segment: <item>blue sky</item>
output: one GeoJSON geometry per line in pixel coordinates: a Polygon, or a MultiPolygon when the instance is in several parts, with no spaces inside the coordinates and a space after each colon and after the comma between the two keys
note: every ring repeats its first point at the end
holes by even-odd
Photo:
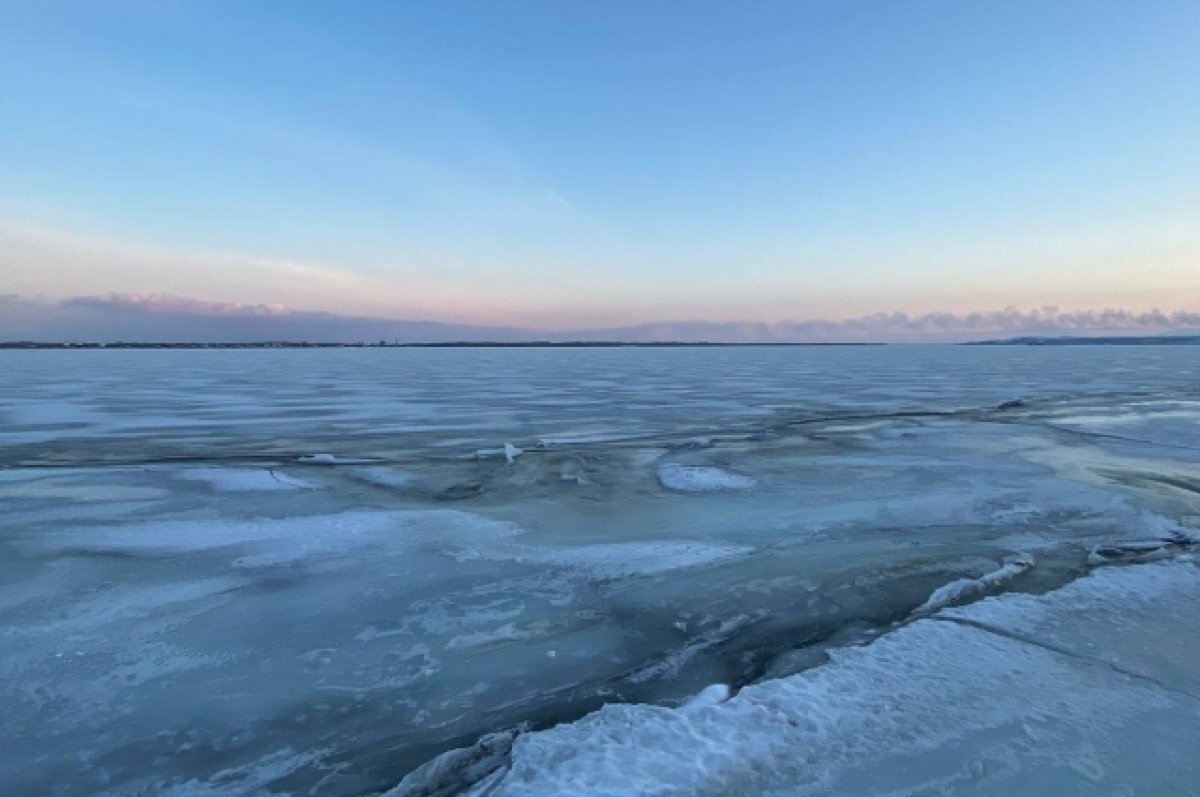
{"type": "Polygon", "coordinates": [[[688,320],[759,321],[1038,307],[1192,310],[1200,308],[1200,8],[1196,2],[604,2],[291,3],[145,0],[18,2],[0,4],[0,292],[53,301],[79,296],[152,294],[358,315],[562,329],[688,320]]]}

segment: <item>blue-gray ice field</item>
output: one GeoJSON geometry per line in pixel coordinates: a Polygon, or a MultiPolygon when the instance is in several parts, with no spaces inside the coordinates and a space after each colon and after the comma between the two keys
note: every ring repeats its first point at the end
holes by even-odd
{"type": "Polygon", "coordinates": [[[1187,795],[1200,783],[1200,580],[1192,546],[1200,539],[1200,350],[1186,346],[788,347],[0,351],[0,795],[391,795],[1187,795]]]}

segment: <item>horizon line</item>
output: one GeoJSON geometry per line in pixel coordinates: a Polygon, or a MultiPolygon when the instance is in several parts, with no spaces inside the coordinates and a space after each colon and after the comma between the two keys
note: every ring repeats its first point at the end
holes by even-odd
{"type": "Polygon", "coordinates": [[[574,340],[564,341],[540,340],[506,341],[472,340],[453,340],[424,342],[376,341],[339,342],[333,341],[256,340],[227,342],[215,341],[188,342],[178,341],[48,341],[18,340],[0,341],[0,350],[116,349],[203,349],[310,348],[646,348],[711,347],[859,347],[948,345],[957,346],[1020,345],[1162,345],[1200,344],[1200,334],[1184,333],[1151,335],[1064,335],[1050,336],[1028,335],[1004,338],[964,341],[695,341],[574,340]]]}

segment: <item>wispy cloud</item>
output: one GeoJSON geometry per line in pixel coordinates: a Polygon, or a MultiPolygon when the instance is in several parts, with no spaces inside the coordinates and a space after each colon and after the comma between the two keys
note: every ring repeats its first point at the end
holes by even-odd
{"type": "Polygon", "coordinates": [[[345,268],[230,252],[190,252],[0,222],[0,290],[27,296],[45,296],[54,300],[72,298],[64,292],[88,296],[121,295],[147,301],[146,296],[203,297],[211,301],[214,287],[251,305],[272,306],[279,304],[316,311],[335,305],[353,314],[422,316],[449,319],[484,317],[486,305],[477,297],[433,277],[398,269],[394,276],[385,278],[345,268]]]}
{"type": "Polygon", "coordinates": [[[871,338],[897,340],[977,339],[983,337],[1052,334],[1163,333],[1200,329],[1200,312],[1178,311],[1166,313],[1159,310],[1139,311],[1116,308],[1064,311],[1052,306],[1025,311],[1010,307],[1002,310],[959,314],[945,312],[910,315],[901,312],[879,313],[852,319],[833,321],[788,321],[772,326],[771,333],[779,339],[860,339],[871,338]]]}
{"type": "Polygon", "coordinates": [[[148,294],[112,293],[104,296],[75,297],[62,302],[63,306],[78,308],[166,314],[206,316],[271,317],[286,316],[293,312],[280,304],[248,304],[233,302],[216,302],[161,293],[148,294]]]}

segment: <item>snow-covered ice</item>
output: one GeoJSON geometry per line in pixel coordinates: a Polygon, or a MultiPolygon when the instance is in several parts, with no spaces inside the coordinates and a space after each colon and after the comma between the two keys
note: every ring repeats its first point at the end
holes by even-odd
{"type": "Polygon", "coordinates": [[[797,675],[746,687],[729,701],[701,697],[679,709],[644,705],[610,705],[581,720],[517,737],[502,775],[489,782],[488,795],[904,794],[952,793],[993,794],[1187,793],[1200,773],[1200,762],[1188,740],[1200,731],[1200,639],[1179,631],[1200,621],[1200,571],[1189,562],[1102,571],[1044,596],[1003,597],[890,632],[866,647],[841,650],[829,664],[797,675]],[[1170,651],[1141,647],[1138,642],[1172,637],[1170,651]]]}

